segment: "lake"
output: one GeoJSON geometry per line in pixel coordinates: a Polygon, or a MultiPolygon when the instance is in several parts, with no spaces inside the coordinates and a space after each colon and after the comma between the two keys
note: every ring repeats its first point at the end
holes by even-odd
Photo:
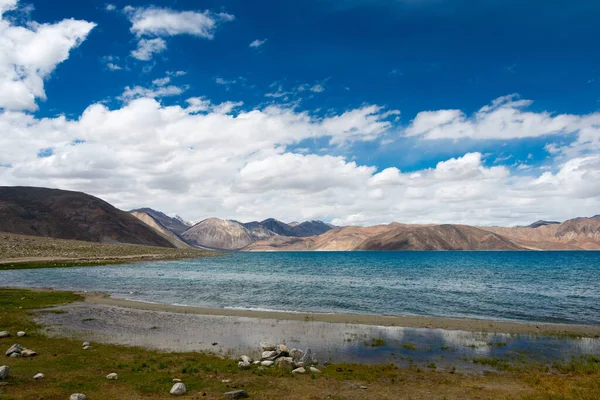
{"type": "Polygon", "coordinates": [[[420,252],[309,252],[233,253],[225,257],[93,267],[0,271],[0,286],[49,287],[60,289],[106,292],[115,297],[139,301],[208,307],[287,311],[292,312],[344,313],[385,315],[410,315],[600,325],[600,252],[568,251],[524,252],[443,252],[424,251],[420,252]]]}

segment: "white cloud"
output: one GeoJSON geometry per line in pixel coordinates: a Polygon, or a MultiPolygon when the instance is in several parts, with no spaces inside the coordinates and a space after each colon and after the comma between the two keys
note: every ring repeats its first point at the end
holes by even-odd
{"type": "Polygon", "coordinates": [[[106,4],[105,9],[108,11],[115,11],[117,9],[116,5],[112,4],[106,4]]]}
{"type": "Polygon", "coordinates": [[[181,95],[187,88],[185,87],[180,87],[172,85],[167,86],[155,84],[155,87],[151,88],[147,88],[139,86],[135,86],[131,87],[127,86],[122,95],[118,98],[125,102],[131,101],[131,100],[144,97],[147,98],[158,98],[181,95]]]}
{"type": "Polygon", "coordinates": [[[585,118],[575,115],[563,114],[557,115],[547,112],[533,112],[525,110],[533,103],[529,100],[521,100],[514,94],[496,99],[489,105],[484,106],[470,118],[459,110],[424,111],[418,114],[406,130],[407,136],[420,136],[426,139],[460,139],[464,138],[481,139],[510,139],[532,137],[561,133],[573,133],[585,127],[585,118]]]}
{"type": "Polygon", "coordinates": [[[163,52],[167,48],[166,43],[163,39],[159,38],[152,39],[140,39],[138,42],[137,48],[130,53],[135,58],[142,61],[148,61],[152,59],[153,55],[163,52]]]}
{"type": "Polygon", "coordinates": [[[136,7],[128,6],[123,9],[132,24],[130,31],[135,34],[138,39],[138,45],[136,50],[132,51],[132,56],[143,61],[149,61],[155,55],[167,49],[166,41],[161,38],[179,35],[190,35],[206,39],[213,39],[217,28],[222,22],[234,21],[234,16],[223,12],[219,13],[214,13],[207,10],[203,12],[191,11],[177,11],[169,8],[147,7],[136,7]]]}
{"type": "Polygon", "coordinates": [[[249,44],[249,47],[254,48],[258,48],[263,46],[268,40],[269,39],[265,39],[261,40],[257,39],[253,41],[249,44]]]}
{"type": "Polygon", "coordinates": [[[324,91],[325,90],[323,86],[324,85],[319,84],[315,84],[317,85],[313,85],[310,90],[315,93],[320,93],[324,91]]]}
{"type": "Polygon", "coordinates": [[[439,162],[434,168],[403,172],[393,167],[381,170],[340,157],[293,152],[288,149],[307,139],[328,138],[335,143],[370,140],[394,129],[384,118],[395,114],[374,105],[322,118],[278,106],[232,112],[243,104],[232,102],[213,104],[205,98],[190,98],[186,107],[162,105],[152,98],[171,87],[157,85],[151,88],[128,88],[128,101],[120,108],[112,110],[101,104],[92,105],[77,119],[63,117],[39,119],[17,111],[0,113],[0,148],[7,149],[0,154],[0,164],[12,166],[0,168],[0,184],[46,185],[85,191],[106,199],[125,209],[146,205],[191,218],[200,218],[212,215],[249,220],[273,216],[283,219],[331,219],[337,224],[357,223],[370,224],[393,221],[412,222],[439,222],[515,224],[529,222],[543,217],[560,219],[596,213],[600,206],[600,156],[575,157],[568,160],[552,172],[529,176],[512,175],[506,166],[486,166],[482,155],[476,152],[439,162]],[[53,156],[37,158],[39,149],[54,148],[53,156]]]}
{"type": "Polygon", "coordinates": [[[91,22],[67,19],[54,24],[46,24],[30,23],[26,27],[13,25],[11,21],[5,19],[3,13],[15,9],[18,5],[17,0],[0,0],[0,108],[11,110],[37,110],[36,99],[45,100],[44,80],[48,78],[57,66],[68,58],[70,51],[78,46],[96,25],[91,22]]]}
{"type": "Polygon", "coordinates": [[[111,71],[116,71],[124,69],[118,64],[119,60],[119,58],[115,56],[106,56],[102,58],[102,61],[105,65],[107,69],[111,71]]]}
{"type": "Polygon", "coordinates": [[[169,83],[171,82],[171,78],[168,75],[167,77],[156,79],[152,81],[153,85],[160,86],[164,86],[169,83]]]}
{"type": "Polygon", "coordinates": [[[201,37],[207,39],[213,39],[215,30],[220,23],[233,21],[235,16],[225,13],[213,13],[207,10],[203,12],[189,11],[178,11],[167,8],[147,7],[149,8],[136,8],[128,6],[124,10],[132,23],[131,32],[139,37],[146,36],[156,36],[160,37],[186,34],[201,37]]]}

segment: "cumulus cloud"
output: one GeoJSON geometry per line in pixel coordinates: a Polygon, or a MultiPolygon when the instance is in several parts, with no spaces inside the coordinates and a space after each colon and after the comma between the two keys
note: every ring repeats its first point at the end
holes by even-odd
{"type": "Polygon", "coordinates": [[[479,139],[509,139],[535,137],[560,133],[573,133],[590,126],[591,119],[598,119],[598,115],[594,116],[582,116],[566,114],[555,115],[549,112],[538,112],[526,111],[533,101],[519,99],[517,95],[510,95],[495,99],[491,104],[483,107],[470,117],[460,110],[444,110],[420,112],[406,130],[406,136],[420,136],[426,139],[462,139],[466,138],[479,139]]]}
{"type": "Polygon", "coordinates": [[[261,40],[257,39],[253,41],[249,44],[249,47],[254,48],[258,48],[264,45],[268,40],[269,39],[265,39],[261,40]]]}
{"type": "Polygon", "coordinates": [[[208,39],[213,39],[215,30],[220,23],[233,21],[235,16],[223,12],[219,13],[213,13],[207,10],[203,12],[189,11],[177,11],[167,8],[148,7],[146,8],[136,8],[128,6],[124,10],[128,16],[132,24],[131,31],[137,36],[171,36],[185,34],[196,36],[208,39]]]}
{"type": "Polygon", "coordinates": [[[161,38],[179,35],[190,35],[206,39],[213,39],[217,27],[222,23],[234,20],[234,16],[223,12],[214,13],[207,10],[203,12],[191,11],[177,11],[169,8],[147,7],[137,7],[127,6],[123,10],[132,24],[130,31],[135,34],[138,39],[137,49],[132,52],[132,56],[143,61],[149,61],[153,55],[166,50],[166,41],[161,38]]]}
{"type": "Polygon", "coordinates": [[[138,41],[137,48],[130,53],[135,58],[142,61],[147,61],[151,60],[154,54],[158,54],[166,50],[167,46],[165,40],[158,38],[152,39],[141,39],[138,41]]]}
{"type": "Polygon", "coordinates": [[[58,65],[67,59],[71,50],[78,46],[95,26],[92,22],[70,19],[66,19],[54,24],[44,24],[32,23],[25,26],[17,26],[5,18],[5,13],[17,8],[18,4],[17,0],[0,0],[0,57],[0,109],[15,110],[37,110],[36,99],[45,100],[44,80],[48,78],[58,65]]]}
{"type": "Polygon", "coordinates": [[[149,89],[130,89],[132,99],[119,108],[111,109],[101,104],[92,104],[75,120],[63,116],[39,119],[20,112],[0,113],[0,147],[7,150],[0,154],[0,184],[46,185],[84,191],[100,196],[125,209],[147,205],[192,219],[215,216],[252,220],[273,216],[283,219],[328,219],[337,224],[372,224],[392,221],[413,222],[450,222],[484,224],[506,224],[530,222],[544,216],[560,219],[596,213],[600,206],[600,155],[571,158],[554,170],[526,176],[515,175],[503,165],[487,166],[483,155],[477,152],[439,162],[435,167],[404,172],[393,167],[378,171],[376,167],[357,163],[340,156],[304,154],[290,150],[305,139],[329,138],[333,142],[366,141],[395,129],[386,119],[396,114],[377,106],[368,106],[320,118],[288,108],[270,105],[261,109],[231,111],[243,104],[232,102],[213,104],[206,98],[190,98],[185,106],[166,106],[151,98],[170,83],[162,80],[149,89]],[[39,159],[39,150],[52,148],[52,154],[39,159]]]}

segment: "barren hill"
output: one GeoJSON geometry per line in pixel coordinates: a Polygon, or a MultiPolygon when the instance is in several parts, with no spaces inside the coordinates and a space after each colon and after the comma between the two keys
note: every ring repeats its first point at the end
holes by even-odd
{"type": "Polygon", "coordinates": [[[120,210],[100,199],[84,193],[54,189],[31,187],[0,187],[0,231],[18,234],[109,243],[123,243],[167,247],[174,247],[170,242],[144,223],[128,213],[120,210]]]}
{"type": "Polygon", "coordinates": [[[547,249],[600,250],[600,216],[596,216],[589,218],[576,218],[568,220],[562,223],[551,223],[549,224],[525,227],[514,227],[510,228],[500,227],[480,227],[482,229],[499,234],[524,247],[532,249],[547,249]]]}

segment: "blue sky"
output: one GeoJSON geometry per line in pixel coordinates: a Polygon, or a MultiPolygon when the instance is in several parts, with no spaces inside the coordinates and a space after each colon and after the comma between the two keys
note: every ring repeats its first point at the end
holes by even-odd
{"type": "MultiPolygon", "coordinates": [[[[536,192],[516,196],[526,198],[509,211],[478,198],[455,207],[457,212],[414,217],[419,208],[408,203],[398,208],[396,196],[414,192],[403,173],[434,173],[439,163],[462,159],[469,154],[480,154],[475,167],[482,174],[499,167],[509,175],[498,175],[496,190],[504,194],[539,183],[545,173],[553,177],[556,193],[573,192],[569,198],[548,193],[548,204],[538,217],[563,218],[594,210],[598,204],[596,194],[565,187],[560,174],[568,162],[577,163],[583,187],[597,179],[596,160],[599,138],[597,114],[600,107],[600,53],[596,49],[600,33],[600,2],[582,1],[351,0],[261,1],[226,0],[214,1],[32,1],[0,0],[8,5],[3,18],[10,26],[36,30],[35,23],[52,25],[71,18],[91,25],[79,27],[78,39],[66,49],[68,57],[51,59],[51,72],[42,74],[44,97],[34,94],[37,109],[0,105],[0,113],[17,112],[38,128],[45,119],[54,121],[55,137],[37,132],[4,139],[14,145],[31,145],[30,155],[0,158],[0,183],[10,184],[48,182],[57,186],[90,191],[123,207],[153,206],[194,219],[212,214],[247,219],[266,217],[264,198],[252,197],[252,207],[239,200],[229,203],[221,196],[261,191],[276,191],[289,206],[275,209],[281,219],[315,218],[365,224],[401,219],[416,222],[516,223],[537,217],[531,200],[536,192]],[[232,183],[209,192],[221,194],[220,200],[203,191],[202,176],[188,176],[180,186],[150,186],[151,178],[139,180],[130,190],[147,195],[123,195],[127,188],[93,180],[99,169],[78,159],[73,150],[101,144],[111,155],[126,150],[131,142],[145,138],[121,132],[123,143],[103,142],[103,135],[77,125],[92,105],[103,105],[115,119],[119,110],[131,108],[143,98],[152,98],[164,111],[170,106],[185,107],[189,98],[202,98],[214,105],[242,102],[226,113],[232,118],[273,107],[312,119],[314,123],[264,145],[250,136],[246,154],[227,165],[238,172],[277,156],[315,157],[311,167],[331,156],[357,168],[371,167],[367,180],[386,170],[399,170],[395,189],[374,188],[370,180],[354,186],[371,188],[383,205],[369,212],[370,197],[359,199],[359,189],[350,190],[334,178],[315,189],[320,195],[357,199],[353,205],[333,202],[324,208],[308,204],[310,172],[295,186],[273,186],[273,175],[255,182],[252,190],[239,182],[243,174],[222,171],[232,183]],[[361,115],[342,124],[336,116],[373,106],[376,122],[361,115]],[[135,53],[144,41],[160,42],[160,51],[142,56],[135,53]],[[326,132],[313,134],[312,129],[329,118],[332,131],[343,130],[344,139],[326,132]],[[50,176],[37,176],[33,172],[42,161],[60,169],[50,176]],[[513,94],[496,104],[494,110],[475,115],[496,99],[513,94]],[[574,197],[583,203],[575,209],[564,210],[574,197]],[[175,205],[167,199],[177,194],[187,199],[175,205]],[[173,17],[173,25],[159,27],[167,14],[173,17]],[[212,27],[201,26],[200,14],[211,20],[212,27]],[[58,127],[61,114],[69,127],[58,127]],[[442,110],[456,110],[451,118],[442,110]]],[[[162,174],[173,166],[173,157],[185,161],[175,152],[163,159],[150,152],[162,174]]],[[[436,180],[432,193],[460,192],[460,187],[444,188],[436,180]]],[[[112,178],[118,177],[141,166],[121,165],[112,178]]],[[[158,124],[147,138],[164,144],[158,124]]],[[[49,46],[60,46],[60,37],[45,36],[49,46]]],[[[197,149],[199,142],[188,145],[178,140],[178,148],[197,149]]],[[[10,69],[19,69],[22,60],[8,62],[10,69]]],[[[489,191],[478,186],[477,193],[489,191]]]]}

